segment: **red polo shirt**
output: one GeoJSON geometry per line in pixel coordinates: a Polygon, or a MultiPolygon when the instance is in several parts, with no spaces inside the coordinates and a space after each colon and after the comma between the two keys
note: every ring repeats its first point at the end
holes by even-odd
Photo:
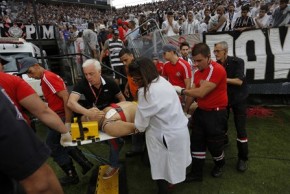
{"type": "Polygon", "coordinates": [[[44,96],[50,108],[61,116],[63,116],[65,112],[64,111],[64,104],[63,100],[55,93],[65,90],[66,90],[66,86],[64,82],[61,77],[49,71],[45,70],[42,78],[41,79],[41,85],[43,93],[44,96]]]}
{"type": "Polygon", "coordinates": [[[203,98],[199,98],[197,99],[198,107],[206,109],[208,109],[220,107],[226,107],[228,103],[227,90],[227,80],[226,82],[227,77],[225,69],[219,64],[213,61],[212,61],[210,65],[205,69],[201,71],[197,70],[194,75],[194,83],[197,88],[200,87],[200,83],[204,80],[211,82],[216,84],[216,88],[208,94],[203,98]]]}
{"type": "Polygon", "coordinates": [[[19,102],[25,98],[33,94],[37,94],[36,93],[32,87],[26,82],[24,80],[17,76],[11,75],[1,72],[0,73],[0,85],[5,91],[18,109],[22,114],[26,121],[30,124],[30,122],[29,117],[22,111],[24,111],[23,108],[19,102]]]}
{"type": "Polygon", "coordinates": [[[172,85],[177,86],[184,88],[186,87],[185,84],[184,79],[191,78],[192,76],[191,68],[189,63],[186,61],[180,58],[179,58],[175,65],[170,62],[165,63],[163,69],[163,76],[168,78],[168,80],[172,85]]]}

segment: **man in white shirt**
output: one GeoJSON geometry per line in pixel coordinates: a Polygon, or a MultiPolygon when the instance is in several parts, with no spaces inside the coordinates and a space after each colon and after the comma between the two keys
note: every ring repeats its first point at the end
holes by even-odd
{"type": "Polygon", "coordinates": [[[179,31],[178,24],[175,20],[174,22],[174,16],[172,11],[168,11],[167,14],[167,20],[162,23],[162,33],[167,36],[171,36],[178,35],[179,31]]]}
{"type": "Polygon", "coordinates": [[[136,45],[139,49],[141,47],[138,40],[137,40],[139,36],[140,32],[139,33],[139,28],[136,28],[136,24],[134,20],[130,20],[128,23],[129,30],[127,31],[126,35],[125,39],[126,37],[126,43],[128,46],[128,48],[133,48],[135,42],[135,44],[138,44],[136,45]]]}
{"type": "Polygon", "coordinates": [[[255,6],[251,9],[250,13],[252,18],[254,18],[258,16],[260,8],[260,0],[256,0],[255,2],[255,6]]]}
{"type": "Polygon", "coordinates": [[[280,0],[279,7],[276,9],[272,15],[273,20],[272,21],[272,27],[277,27],[284,26],[288,24],[290,19],[290,8],[288,6],[289,0],[280,0]]]}
{"type": "Polygon", "coordinates": [[[228,30],[231,31],[232,31],[236,20],[238,16],[236,12],[235,11],[235,5],[233,3],[229,3],[228,7],[228,11],[225,15],[227,19],[229,25],[228,26],[228,30]]]}
{"type": "Polygon", "coordinates": [[[198,28],[199,24],[198,20],[194,19],[194,15],[192,11],[189,11],[187,16],[187,20],[183,23],[182,28],[182,34],[185,35],[193,34],[198,33],[198,28]]]}
{"type": "Polygon", "coordinates": [[[258,16],[254,18],[254,23],[255,21],[256,28],[265,28],[269,27],[271,16],[270,16],[266,14],[267,10],[267,6],[265,5],[263,6],[261,6],[259,13],[259,15],[258,16]]]}

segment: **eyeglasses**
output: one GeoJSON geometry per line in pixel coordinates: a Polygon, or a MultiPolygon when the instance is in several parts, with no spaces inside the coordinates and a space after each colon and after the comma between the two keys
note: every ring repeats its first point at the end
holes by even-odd
{"type": "Polygon", "coordinates": [[[212,52],[216,53],[219,53],[225,49],[221,49],[223,50],[215,50],[212,52]]]}

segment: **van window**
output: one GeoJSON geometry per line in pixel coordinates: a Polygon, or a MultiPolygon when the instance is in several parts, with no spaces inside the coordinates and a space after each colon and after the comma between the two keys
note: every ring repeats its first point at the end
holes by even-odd
{"type": "Polygon", "coordinates": [[[2,53],[0,54],[1,58],[3,58],[8,61],[10,62],[8,63],[4,66],[4,71],[7,72],[18,72],[19,70],[18,64],[17,61],[18,60],[25,57],[32,57],[32,53],[28,52],[27,53],[23,52],[21,53],[2,53]]]}

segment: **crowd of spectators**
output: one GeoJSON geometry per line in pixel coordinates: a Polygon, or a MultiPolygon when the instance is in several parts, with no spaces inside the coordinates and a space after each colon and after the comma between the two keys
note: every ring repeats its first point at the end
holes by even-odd
{"type": "MultiPolygon", "coordinates": [[[[152,45],[151,29],[153,24],[145,21],[149,19],[155,19],[161,33],[166,36],[201,34],[208,32],[213,33],[223,31],[243,31],[258,28],[264,28],[286,26],[290,26],[290,13],[289,0],[253,0],[249,1],[233,0],[194,1],[176,0],[169,0],[115,9],[100,10],[93,6],[74,4],[64,4],[36,3],[36,12],[30,1],[22,1],[16,0],[7,2],[2,0],[1,5],[2,23],[13,23],[17,22],[27,24],[35,23],[34,19],[36,13],[39,25],[46,24],[58,26],[60,36],[64,43],[61,48],[67,53],[83,53],[103,62],[107,59],[115,71],[124,74],[126,69],[116,68],[124,65],[120,55],[120,51],[125,45],[129,47],[128,39],[135,39],[142,35],[142,56],[146,56],[145,51],[150,50],[149,57],[159,63],[157,54],[150,51],[152,45]],[[136,30],[137,26],[143,26],[136,30]]],[[[211,136],[204,142],[203,132],[192,133],[192,142],[197,143],[192,148],[193,167],[191,176],[187,177],[186,182],[202,181],[202,167],[204,163],[206,152],[204,145],[207,144],[215,162],[215,166],[211,172],[213,177],[221,177],[224,163],[223,140],[225,126],[227,122],[227,108],[228,104],[226,96],[226,71],[216,63],[210,62],[210,48],[204,43],[198,43],[193,49],[192,56],[200,71],[194,74],[198,78],[192,78],[193,67],[188,53],[191,45],[184,43],[180,45],[181,57],[174,45],[163,45],[162,50],[163,57],[166,61],[159,72],[155,72],[154,78],[159,77],[159,73],[168,78],[171,84],[177,87],[176,91],[180,94],[180,99],[174,96],[184,107],[183,114],[181,108],[174,108],[185,124],[180,128],[185,128],[187,122],[186,117],[190,110],[191,102],[187,103],[193,97],[198,99],[198,108],[192,121],[209,124],[216,123],[223,123],[218,127],[218,133],[214,131],[217,126],[207,125],[199,129],[198,127],[204,125],[196,125],[193,131],[206,129],[211,136]],[[206,99],[210,102],[219,95],[215,91],[221,90],[223,100],[216,105],[207,103],[206,99]],[[210,80],[202,80],[210,70],[209,65],[217,69],[210,80]],[[214,121],[222,117],[223,122],[207,122],[201,120],[206,118],[214,121]],[[215,79],[221,72],[223,76],[217,87],[215,79]],[[190,90],[192,80],[197,87],[190,90]],[[210,112],[216,112],[221,111],[218,117],[210,112]],[[210,96],[210,100],[204,97],[209,94],[215,94],[210,96]],[[180,71],[185,75],[180,79],[180,71]],[[222,137],[217,139],[213,134],[222,137]],[[201,111],[209,112],[211,116],[207,113],[201,111]]],[[[96,104],[102,89],[101,68],[93,70],[93,75],[96,75],[98,96],[93,92],[96,104]]],[[[146,77],[136,74],[129,68],[133,77],[133,82],[141,89],[144,83],[152,83],[146,77]]],[[[237,170],[244,172],[247,168],[247,146],[245,156],[238,159],[237,170]]],[[[82,71],[80,67],[83,62],[83,57],[76,56],[76,74],[81,75],[82,71]]],[[[153,178],[159,177],[171,183],[181,182],[183,177],[173,181],[163,177],[163,172],[159,174],[152,174],[153,178]]],[[[118,164],[113,163],[105,178],[111,178],[110,173],[119,171],[118,164]]],[[[214,52],[217,58],[219,52],[227,52],[227,45],[221,49],[215,48],[214,52]]],[[[121,101],[125,100],[119,89],[116,94],[108,96],[116,97],[121,101]]],[[[247,142],[247,136],[239,133],[238,140],[242,143],[247,142]]],[[[140,62],[154,66],[150,59],[141,58],[140,62]]],[[[151,158],[151,167],[158,170],[155,165],[159,163],[151,158]]],[[[87,66],[83,65],[84,74],[91,74],[87,66]]],[[[118,84],[122,83],[121,77],[113,76],[118,84]]],[[[116,151],[113,159],[118,159],[119,147],[116,151]]],[[[149,143],[147,145],[150,156],[152,150],[149,143]]],[[[100,106],[110,102],[107,98],[103,104],[97,104],[100,106]]],[[[78,101],[80,95],[75,95],[74,100],[78,101]]],[[[79,111],[69,103],[71,109],[75,108],[75,112],[79,111]]],[[[186,168],[188,162],[187,160],[182,168],[186,168]]],[[[237,129],[238,133],[244,130],[245,129],[237,129]]],[[[141,99],[138,103],[142,104],[143,95],[141,99]]],[[[147,66],[142,66],[137,63],[138,68],[147,66]]],[[[163,183],[157,183],[160,188],[163,183]]],[[[163,142],[167,149],[164,137],[163,142]]],[[[78,178],[74,181],[69,182],[78,182],[78,178]]],[[[244,66],[240,72],[244,72],[244,66]]],[[[152,92],[160,92],[153,89],[152,92]]],[[[171,93],[175,93],[171,87],[171,93]]],[[[151,75],[146,72],[146,76],[151,75]]],[[[169,186],[166,181],[165,186],[169,186]]],[[[165,84],[160,82],[161,86],[165,84]]],[[[118,144],[122,144],[121,140],[118,144]]],[[[181,176],[185,176],[185,172],[181,176]]],[[[146,91],[144,97],[146,98],[146,91]]]]}
{"type": "MultiPolygon", "coordinates": [[[[223,1],[219,0],[211,1],[198,1],[168,0],[151,3],[142,4],[134,6],[130,6],[119,9],[111,8],[104,10],[97,9],[96,6],[72,4],[52,4],[48,2],[46,3],[37,3],[36,7],[38,18],[38,22],[41,24],[55,24],[59,25],[68,24],[80,25],[89,22],[95,23],[97,28],[103,23],[107,28],[114,23],[117,19],[121,17],[123,21],[128,21],[137,19],[142,15],[146,15],[147,18],[155,18],[161,28],[163,23],[166,19],[166,13],[172,10],[175,21],[181,21],[177,24],[180,26],[188,21],[188,16],[193,14],[193,21],[197,20],[200,26],[199,28],[207,29],[211,29],[217,24],[221,14],[224,14],[228,24],[224,30],[230,30],[229,24],[234,22],[237,18],[241,16],[241,8],[246,6],[248,11],[247,15],[253,19],[256,27],[264,27],[285,25],[289,25],[289,4],[287,8],[288,0],[282,0],[285,5],[280,14],[284,15],[282,18],[276,15],[279,13],[274,14],[275,10],[279,7],[280,0],[229,0],[223,1]],[[279,18],[279,23],[275,22],[274,16],[279,18]],[[220,13],[218,8],[223,8],[222,13],[220,13]],[[204,28],[204,23],[207,24],[207,28],[204,28]],[[262,23],[260,18],[264,18],[262,23]],[[262,7],[262,13],[259,11],[262,7]]],[[[1,3],[2,21],[6,21],[8,20],[25,23],[25,24],[34,23],[34,14],[31,2],[16,0],[7,2],[3,0],[1,3]]]]}

